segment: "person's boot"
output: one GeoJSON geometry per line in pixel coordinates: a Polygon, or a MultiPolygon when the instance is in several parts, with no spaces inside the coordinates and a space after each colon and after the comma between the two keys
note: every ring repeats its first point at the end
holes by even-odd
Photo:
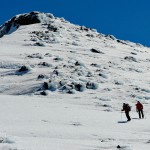
{"type": "Polygon", "coordinates": [[[131,118],[129,116],[127,121],[131,121],[131,118]]]}

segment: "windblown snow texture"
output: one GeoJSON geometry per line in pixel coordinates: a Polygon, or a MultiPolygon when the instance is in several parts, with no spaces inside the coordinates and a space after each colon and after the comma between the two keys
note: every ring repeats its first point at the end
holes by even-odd
{"type": "Polygon", "coordinates": [[[149,130],[150,122],[149,118],[150,82],[150,49],[139,44],[128,41],[124,41],[116,38],[112,35],[106,35],[99,33],[94,29],[88,27],[76,25],[69,22],[62,18],[54,17],[53,15],[39,12],[33,12],[15,16],[0,27],[0,103],[0,117],[1,121],[0,126],[1,131],[0,138],[0,150],[24,150],[28,149],[33,150],[71,150],[90,150],[105,150],[103,149],[114,150],[118,149],[127,150],[144,150],[149,149],[149,130]],[[123,102],[128,103],[132,106],[131,115],[131,122],[122,124],[126,121],[125,115],[120,112],[123,102]],[[138,115],[135,110],[135,104],[137,100],[141,101],[144,106],[144,111],[146,118],[139,120],[138,115]]]}

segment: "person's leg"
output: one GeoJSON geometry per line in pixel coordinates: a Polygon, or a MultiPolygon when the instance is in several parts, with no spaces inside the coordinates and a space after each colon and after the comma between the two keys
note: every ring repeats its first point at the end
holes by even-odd
{"type": "Polygon", "coordinates": [[[141,111],[139,109],[138,114],[139,112],[139,117],[141,120],[141,111]]]}
{"type": "Polygon", "coordinates": [[[130,122],[131,119],[128,111],[128,116],[130,122]]]}
{"type": "Polygon", "coordinates": [[[142,118],[144,118],[144,115],[143,110],[141,110],[142,118]]]}
{"type": "Polygon", "coordinates": [[[127,121],[130,121],[131,119],[129,115],[129,112],[124,112],[126,113],[127,121]]]}

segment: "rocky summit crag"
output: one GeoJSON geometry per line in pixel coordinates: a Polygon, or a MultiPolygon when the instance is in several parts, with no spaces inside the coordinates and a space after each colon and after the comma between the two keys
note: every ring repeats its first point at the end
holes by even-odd
{"type": "Polygon", "coordinates": [[[12,27],[14,29],[20,28],[18,27],[22,25],[27,25],[39,23],[43,22],[48,21],[52,18],[54,18],[54,16],[53,15],[49,13],[49,15],[47,12],[47,14],[34,11],[35,12],[32,12],[28,13],[15,16],[4,24],[5,25],[0,26],[0,37],[1,37],[6,34],[7,34],[11,31],[12,27]]]}

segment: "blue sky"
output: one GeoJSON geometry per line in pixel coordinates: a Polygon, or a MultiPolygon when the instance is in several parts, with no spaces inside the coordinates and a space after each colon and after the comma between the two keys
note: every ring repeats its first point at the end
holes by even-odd
{"type": "Polygon", "coordinates": [[[144,45],[150,46],[150,0],[11,0],[5,0],[1,2],[0,17],[0,24],[3,24],[7,20],[17,14],[33,11],[49,12],[53,14],[58,17],[63,17],[67,20],[71,22],[76,24],[83,25],[97,29],[100,32],[106,34],[111,34],[115,36],[119,39],[129,40],[135,42],[140,43],[144,45]]]}

